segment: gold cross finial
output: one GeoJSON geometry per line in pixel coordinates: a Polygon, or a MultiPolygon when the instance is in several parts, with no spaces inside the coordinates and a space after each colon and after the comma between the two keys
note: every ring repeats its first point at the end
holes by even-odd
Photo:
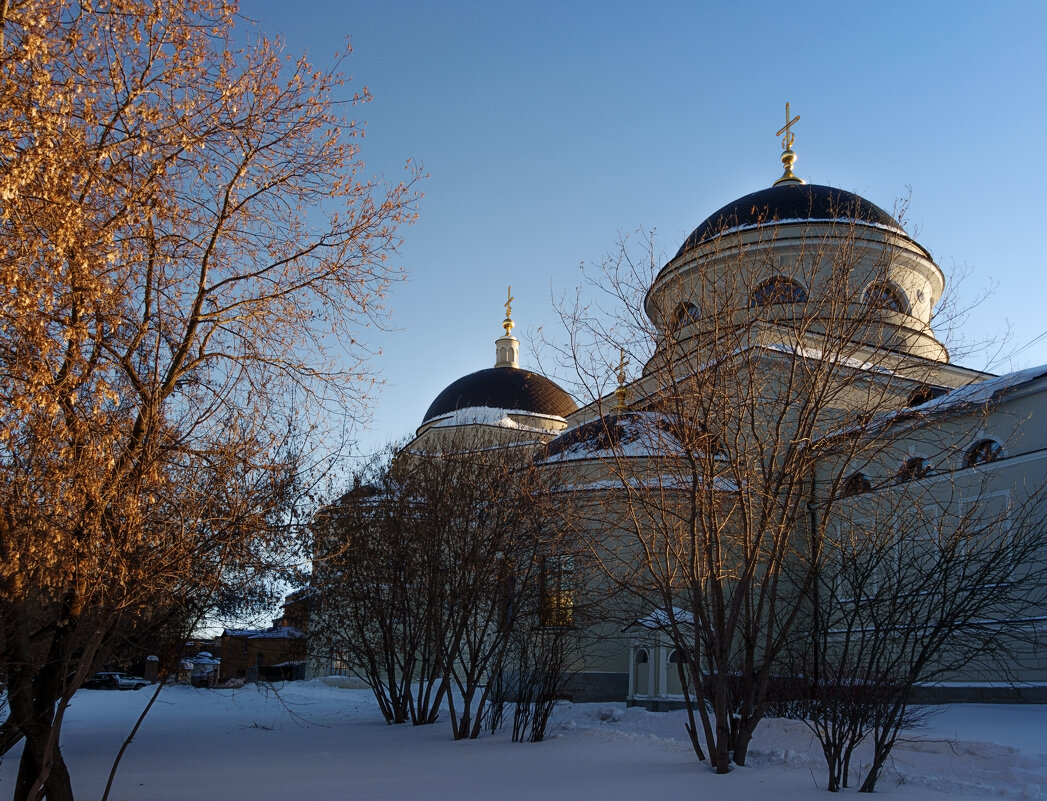
{"type": "Polygon", "coordinates": [[[626,372],[626,366],[631,362],[626,358],[624,348],[620,348],[620,360],[618,370],[618,378],[619,386],[624,386],[627,379],[626,372]]]}
{"type": "Polygon", "coordinates": [[[505,331],[506,336],[509,336],[514,325],[514,324],[511,318],[511,304],[514,299],[511,293],[511,285],[508,285],[507,300],[504,305],[506,312],[506,317],[502,324],[505,331]]]}
{"type": "Polygon", "coordinates": [[[782,176],[772,185],[777,186],[781,184],[804,184],[805,182],[793,173],[792,168],[796,160],[796,155],[792,149],[795,139],[795,135],[792,130],[792,126],[800,120],[800,116],[791,117],[790,104],[786,102],[786,124],[778,130],[776,135],[784,135],[782,142],[783,151],[780,158],[784,168],[782,176]]]}
{"type": "Polygon", "coordinates": [[[785,135],[782,141],[783,150],[791,150],[795,140],[795,136],[790,127],[800,120],[799,114],[790,120],[790,104],[786,101],[786,125],[777,131],[776,135],[780,136],[784,133],[785,135]]]}

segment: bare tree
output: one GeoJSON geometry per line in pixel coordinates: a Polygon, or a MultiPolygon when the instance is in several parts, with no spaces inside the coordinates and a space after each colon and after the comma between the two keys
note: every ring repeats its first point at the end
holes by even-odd
{"type": "Polygon", "coordinates": [[[395,452],[389,452],[355,477],[354,488],[320,512],[313,524],[313,570],[309,580],[318,603],[311,622],[310,640],[314,661],[334,657],[370,685],[387,723],[430,723],[436,720],[440,698],[430,698],[440,679],[436,656],[430,647],[429,620],[424,611],[424,577],[420,572],[424,559],[418,554],[410,493],[392,474],[390,460],[395,452]],[[418,680],[422,688],[416,693],[411,687],[418,680]]]}
{"type": "Polygon", "coordinates": [[[204,604],[244,560],[271,556],[283,543],[288,502],[320,414],[339,408],[358,413],[366,386],[358,333],[375,315],[391,274],[385,260],[397,246],[397,227],[411,217],[411,183],[387,188],[360,176],[359,126],[341,115],[338,74],[317,72],[304,60],[287,61],[277,45],[262,38],[241,51],[231,44],[235,6],[208,0],[117,1],[102,9],[58,0],[18,0],[2,4],[3,49],[0,53],[0,201],[3,205],[0,320],[0,465],[4,514],[0,522],[2,653],[13,723],[26,739],[14,798],[72,799],[70,780],[57,744],[66,705],[121,620],[134,620],[159,603],[204,604]]]}
{"type": "Polygon", "coordinates": [[[638,258],[627,241],[592,282],[615,307],[575,303],[563,312],[572,343],[563,350],[592,401],[587,460],[598,460],[606,471],[602,504],[583,527],[611,582],[635,599],[633,617],[656,611],[683,660],[694,747],[701,759],[700,730],[713,768],[722,774],[744,761],[753,732],[765,713],[781,655],[809,611],[808,598],[825,560],[819,531],[810,525],[814,501],[827,516],[860,465],[888,447],[885,437],[865,435],[876,412],[905,408],[914,389],[979,376],[945,376],[945,350],[930,331],[930,310],[944,283],[940,272],[909,239],[866,228],[843,208],[835,218],[780,226],[772,218],[746,227],[726,219],[700,241],[694,258],[685,249],[663,269],[650,248],[638,258]],[[616,394],[608,393],[620,350],[643,368],[638,377],[616,394]],[[926,283],[925,307],[908,306],[900,286],[912,284],[912,263],[926,283]],[[832,491],[816,491],[815,478],[832,491]]]}
{"type": "Polygon", "coordinates": [[[581,610],[575,608],[569,621],[562,617],[549,619],[540,615],[526,618],[514,627],[508,655],[495,678],[501,703],[511,703],[513,709],[512,736],[513,742],[540,742],[545,739],[551,717],[557,703],[569,696],[571,683],[587,650],[586,633],[582,627],[581,610]]]}
{"type": "Polygon", "coordinates": [[[322,514],[317,525],[317,551],[312,581],[324,607],[318,617],[320,650],[333,649],[373,688],[387,722],[432,723],[446,702],[456,740],[480,735],[495,684],[491,679],[501,674],[518,632],[526,626],[539,626],[547,561],[563,549],[559,515],[552,515],[537,473],[530,464],[531,448],[514,445],[495,447],[465,435],[450,439],[438,450],[399,449],[378,471],[322,514]]]}
{"type": "MultiPolygon", "coordinates": [[[[829,770],[829,791],[848,787],[851,755],[862,740],[870,739],[873,755],[860,789],[871,793],[898,737],[922,715],[911,706],[922,686],[955,679],[963,673],[1006,678],[1028,658],[1035,634],[1035,620],[1047,599],[1041,576],[1047,554],[1047,536],[1040,479],[1003,464],[966,464],[958,469],[931,468],[948,462],[919,457],[880,485],[840,501],[825,520],[819,520],[824,558],[812,591],[810,624],[797,631],[793,650],[802,657],[790,663],[791,672],[803,678],[803,686],[794,688],[799,710],[821,741],[829,770]]],[[[954,453],[956,429],[978,428],[988,409],[953,409],[946,406],[915,419],[887,417],[925,441],[936,441],[946,454],[954,453]]]]}

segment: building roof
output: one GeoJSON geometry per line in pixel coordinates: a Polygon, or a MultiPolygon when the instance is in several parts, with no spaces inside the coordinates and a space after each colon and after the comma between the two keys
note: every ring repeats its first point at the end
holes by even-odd
{"type": "Polygon", "coordinates": [[[264,630],[252,629],[224,629],[223,636],[252,639],[300,639],[306,636],[303,632],[293,627],[277,627],[264,630]]]}
{"type": "Polygon", "coordinates": [[[1017,388],[1047,377],[1047,365],[1041,365],[973,382],[940,394],[934,394],[927,399],[899,409],[890,410],[877,415],[869,422],[836,430],[818,438],[825,439],[862,432],[870,436],[880,435],[883,429],[898,423],[914,421],[918,424],[922,421],[945,415],[950,415],[975,410],[982,410],[998,402],[1008,393],[1017,388]]]}
{"type": "Polygon", "coordinates": [[[620,412],[587,421],[563,432],[546,444],[545,448],[535,459],[545,462],[606,458],[616,456],[640,456],[644,457],[678,455],[685,452],[674,431],[671,419],[665,415],[649,412],[620,412]]]}
{"type": "Polygon", "coordinates": [[[949,411],[964,407],[976,407],[983,406],[999,399],[1002,394],[1014,388],[1042,378],[1047,374],[1047,365],[1041,365],[975,382],[938,395],[914,406],[915,410],[921,413],[949,411]]]}
{"type": "Polygon", "coordinates": [[[434,418],[463,409],[478,407],[511,410],[560,417],[565,417],[577,409],[577,405],[568,393],[548,378],[524,369],[512,367],[493,367],[474,372],[453,382],[440,393],[432,403],[423,417],[423,424],[434,418]]]}
{"type": "Polygon", "coordinates": [[[904,229],[890,214],[866,199],[847,191],[822,185],[790,183],[759,190],[726,204],[703,221],[683,243],[676,255],[678,257],[700,245],[721,235],[764,225],[815,221],[838,222],[855,222],[883,228],[905,235],[904,229]]]}

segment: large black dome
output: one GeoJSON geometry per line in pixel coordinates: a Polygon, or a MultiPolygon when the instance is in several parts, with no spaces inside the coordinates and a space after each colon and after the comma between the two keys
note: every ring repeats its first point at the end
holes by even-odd
{"type": "Polygon", "coordinates": [[[481,370],[465,376],[453,382],[438,395],[424,415],[423,424],[436,417],[466,408],[479,407],[509,410],[517,410],[539,414],[565,417],[577,409],[577,405],[570,395],[550,379],[527,370],[513,367],[494,367],[481,370]]]}
{"type": "Polygon", "coordinates": [[[904,229],[890,214],[864,198],[847,191],[822,185],[800,184],[782,184],[754,192],[729,203],[712,214],[694,230],[679,249],[677,257],[705,242],[726,233],[756,226],[794,221],[853,221],[891,229],[905,235],[904,229]]]}

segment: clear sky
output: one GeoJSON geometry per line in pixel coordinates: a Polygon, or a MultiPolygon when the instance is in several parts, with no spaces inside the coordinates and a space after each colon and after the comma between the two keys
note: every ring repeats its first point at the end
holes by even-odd
{"type": "Polygon", "coordinates": [[[908,229],[948,274],[967,272],[961,295],[973,302],[988,285],[995,291],[972,312],[966,331],[970,339],[1012,335],[1002,354],[965,363],[997,372],[1047,362],[1047,337],[1009,357],[1047,329],[1044,295],[1047,98],[1047,2],[746,2],[379,2],[375,0],[242,0],[241,13],[322,66],[348,37],[354,49],[343,70],[375,97],[358,115],[368,123],[363,153],[369,169],[398,181],[407,157],[420,161],[428,173],[418,222],[406,230],[400,261],[409,278],[390,295],[394,332],[370,331],[385,385],[376,399],[372,429],[357,433],[364,450],[413,432],[433,398],[453,379],[493,364],[507,284],[512,283],[523,367],[536,367],[529,346],[538,327],[559,336],[551,300],[580,283],[579,263],[596,261],[612,249],[620,233],[654,228],[668,258],[697,224],[727,201],[770,185],[781,174],[779,137],[786,100],[802,118],[796,127],[797,173],[804,179],[857,192],[888,211],[909,196],[908,229]]]}

